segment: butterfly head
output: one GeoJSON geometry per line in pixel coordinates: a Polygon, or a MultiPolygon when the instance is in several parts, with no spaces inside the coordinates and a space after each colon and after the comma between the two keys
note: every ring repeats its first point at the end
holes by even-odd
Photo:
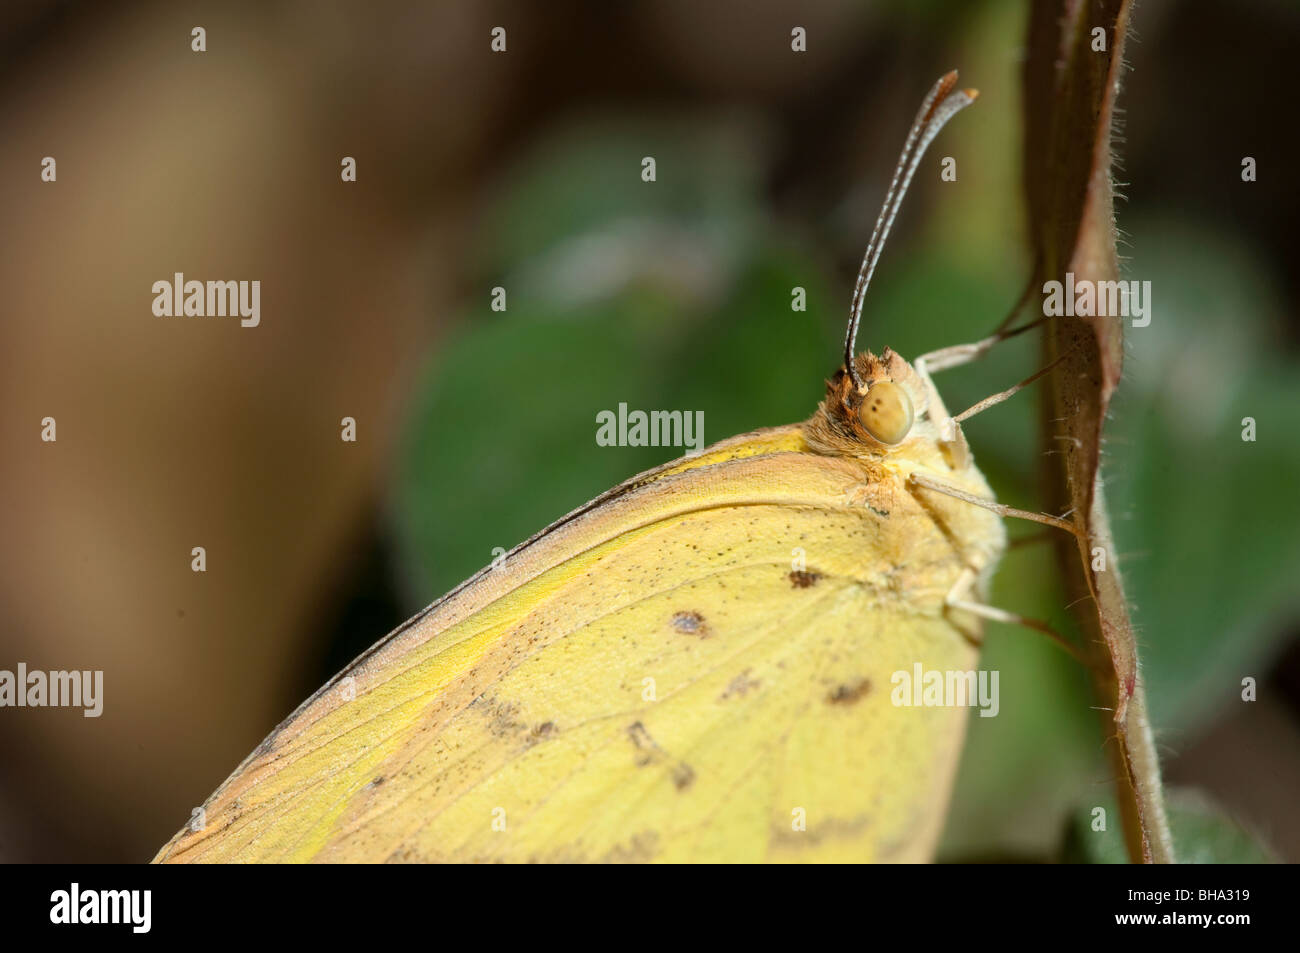
{"type": "Polygon", "coordinates": [[[852,375],[842,366],[827,383],[826,396],[806,428],[810,444],[820,452],[861,457],[884,457],[917,438],[931,436],[934,429],[927,416],[928,397],[926,389],[910,363],[887,347],[879,357],[869,352],[857,355],[852,375]]]}

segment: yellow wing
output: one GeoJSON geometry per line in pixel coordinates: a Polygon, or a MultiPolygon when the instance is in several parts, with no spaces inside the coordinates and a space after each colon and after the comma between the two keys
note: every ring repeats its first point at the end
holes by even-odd
{"type": "MultiPolygon", "coordinates": [[[[589,861],[926,860],[940,829],[968,713],[963,708],[903,707],[891,703],[893,672],[970,670],[977,656],[971,642],[941,611],[942,599],[963,567],[954,535],[1001,535],[1000,523],[986,511],[942,497],[922,507],[894,468],[870,474],[859,461],[813,454],[794,426],[747,434],[629,481],[555,524],[412,619],[319,691],[274,731],[206,803],[202,830],[183,829],[159,852],[158,861],[589,861]]],[[[974,467],[970,490],[988,494],[974,467]]]]}

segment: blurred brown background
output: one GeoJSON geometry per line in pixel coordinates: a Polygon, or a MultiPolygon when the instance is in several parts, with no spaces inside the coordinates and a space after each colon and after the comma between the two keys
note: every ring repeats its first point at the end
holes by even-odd
{"type": "MultiPolygon", "coordinates": [[[[399,446],[422,378],[458,327],[485,319],[486,289],[499,282],[481,250],[499,197],[540,143],[577,121],[681,121],[730,130],[746,147],[731,179],[750,176],[766,233],[810,250],[828,276],[821,321],[838,328],[875,209],[918,99],[937,75],[956,65],[984,94],[956,142],[990,144],[963,168],[962,213],[924,229],[936,192],[914,196],[880,272],[889,301],[889,270],[927,266],[926,234],[970,256],[969,270],[997,275],[969,328],[993,326],[1027,274],[1018,188],[1018,74],[1026,13],[1022,3],[730,3],[297,3],[9,3],[0,15],[0,207],[3,211],[0,413],[0,668],[103,669],[106,700],[99,720],[74,710],[0,709],[0,861],[145,861],[279,720],[343,662],[476,565],[427,574],[400,539],[399,446]],[[197,279],[261,279],[262,326],[244,330],[232,319],[154,318],[150,285],[178,271],[197,279]],[[489,53],[489,29],[507,26],[508,54],[489,53]],[[808,29],[809,53],[790,54],[790,26],[808,29]],[[339,182],[340,157],[357,157],[358,183],[339,182]],[[339,441],[340,417],[358,419],[358,443],[339,441]],[[58,443],[39,442],[42,417],[58,419],[58,443]],[[41,157],[57,158],[58,183],[40,182],[41,157]],[[207,573],[190,572],[191,547],[207,547],[207,573]],[[207,29],[207,53],[190,52],[191,27],[207,29]]],[[[1295,362],[1298,192],[1287,180],[1297,149],[1285,66],[1298,50],[1294,4],[1148,1],[1137,10],[1126,85],[1120,223],[1138,254],[1144,235],[1215,235],[1274,291],[1262,339],[1279,359],[1295,362]],[[1261,183],[1225,201],[1244,154],[1258,158],[1261,183]]],[[[1251,673],[1269,686],[1257,712],[1209,702],[1196,720],[1168,724],[1169,777],[1210,792],[1290,859],[1300,859],[1295,817],[1300,662],[1294,601],[1270,604],[1251,673]]],[[[495,399],[545,402],[581,370],[539,363],[531,380],[503,380],[490,363],[472,368],[479,390],[450,405],[462,422],[495,399]]],[[[515,495],[537,500],[522,525],[534,530],[593,492],[579,483],[550,498],[512,469],[515,495]]],[[[1252,545],[1227,526],[1205,569],[1252,545]]],[[[511,441],[510,416],[492,410],[474,424],[511,441]]],[[[937,326],[916,337],[937,348],[971,332],[937,326]]],[[[481,564],[517,538],[476,540],[481,564]]],[[[957,834],[949,838],[955,857],[988,852],[957,834]]],[[[864,345],[901,344],[885,320],[864,345]]],[[[1033,427],[1014,437],[1032,473],[1033,427]]],[[[1153,530],[1139,558],[1160,561],[1160,535],[1153,530]]],[[[1209,463],[1201,474],[1176,469],[1165,478],[1215,480],[1209,463]]],[[[1036,857],[1037,833],[1006,849],[1036,857]]],[[[815,375],[804,386],[805,416],[821,389],[815,375]]],[[[1055,805],[1025,830],[1060,825],[1055,805]]],[[[973,377],[962,392],[976,399],[991,388],[973,377]]],[[[1026,773],[1047,752],[1020,756],[1026,773]]]]}

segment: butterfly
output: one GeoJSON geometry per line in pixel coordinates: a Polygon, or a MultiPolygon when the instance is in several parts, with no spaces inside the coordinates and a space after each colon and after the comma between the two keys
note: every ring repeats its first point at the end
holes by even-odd
{"type": "Polygon", "coordinates": [[[915,679],[970,674],[976,665],[984,620],[1028,621],[985,604],[990,578],[1006,545],[1002,516],[1035,516],[1000,505],[974,463],[960,420],[1012,394],[1018,385],[954,418],[945,407],[930,375],[979,356],[1011,331],[906,361],[887,347],[879,356],[854,350],[864,296],[899,207],[927,147],[949,119],[976,99],[952,72],[930,89],[909,132],[854,288],[843,358],[813,416],[801,423],[742,434],[632,478],[557,521],[428,607],[355,660],[279,725],[159,852],[156,861],[730,861],[919,861],[934,856],[969,713],[960,704],[930,704],[915,679]]]}

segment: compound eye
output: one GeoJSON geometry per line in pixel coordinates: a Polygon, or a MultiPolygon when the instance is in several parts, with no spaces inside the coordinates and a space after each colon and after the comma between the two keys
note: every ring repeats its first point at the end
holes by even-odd
{"type": "Polygon", "coordinates": [[[901,386],[889,380],[881,380],[872,384],[864,398],[858,412],[861,423],[872,437],[886,445],[896,445],[907,437],[913,422],[913,408],[909,397],[901,386]]]}

